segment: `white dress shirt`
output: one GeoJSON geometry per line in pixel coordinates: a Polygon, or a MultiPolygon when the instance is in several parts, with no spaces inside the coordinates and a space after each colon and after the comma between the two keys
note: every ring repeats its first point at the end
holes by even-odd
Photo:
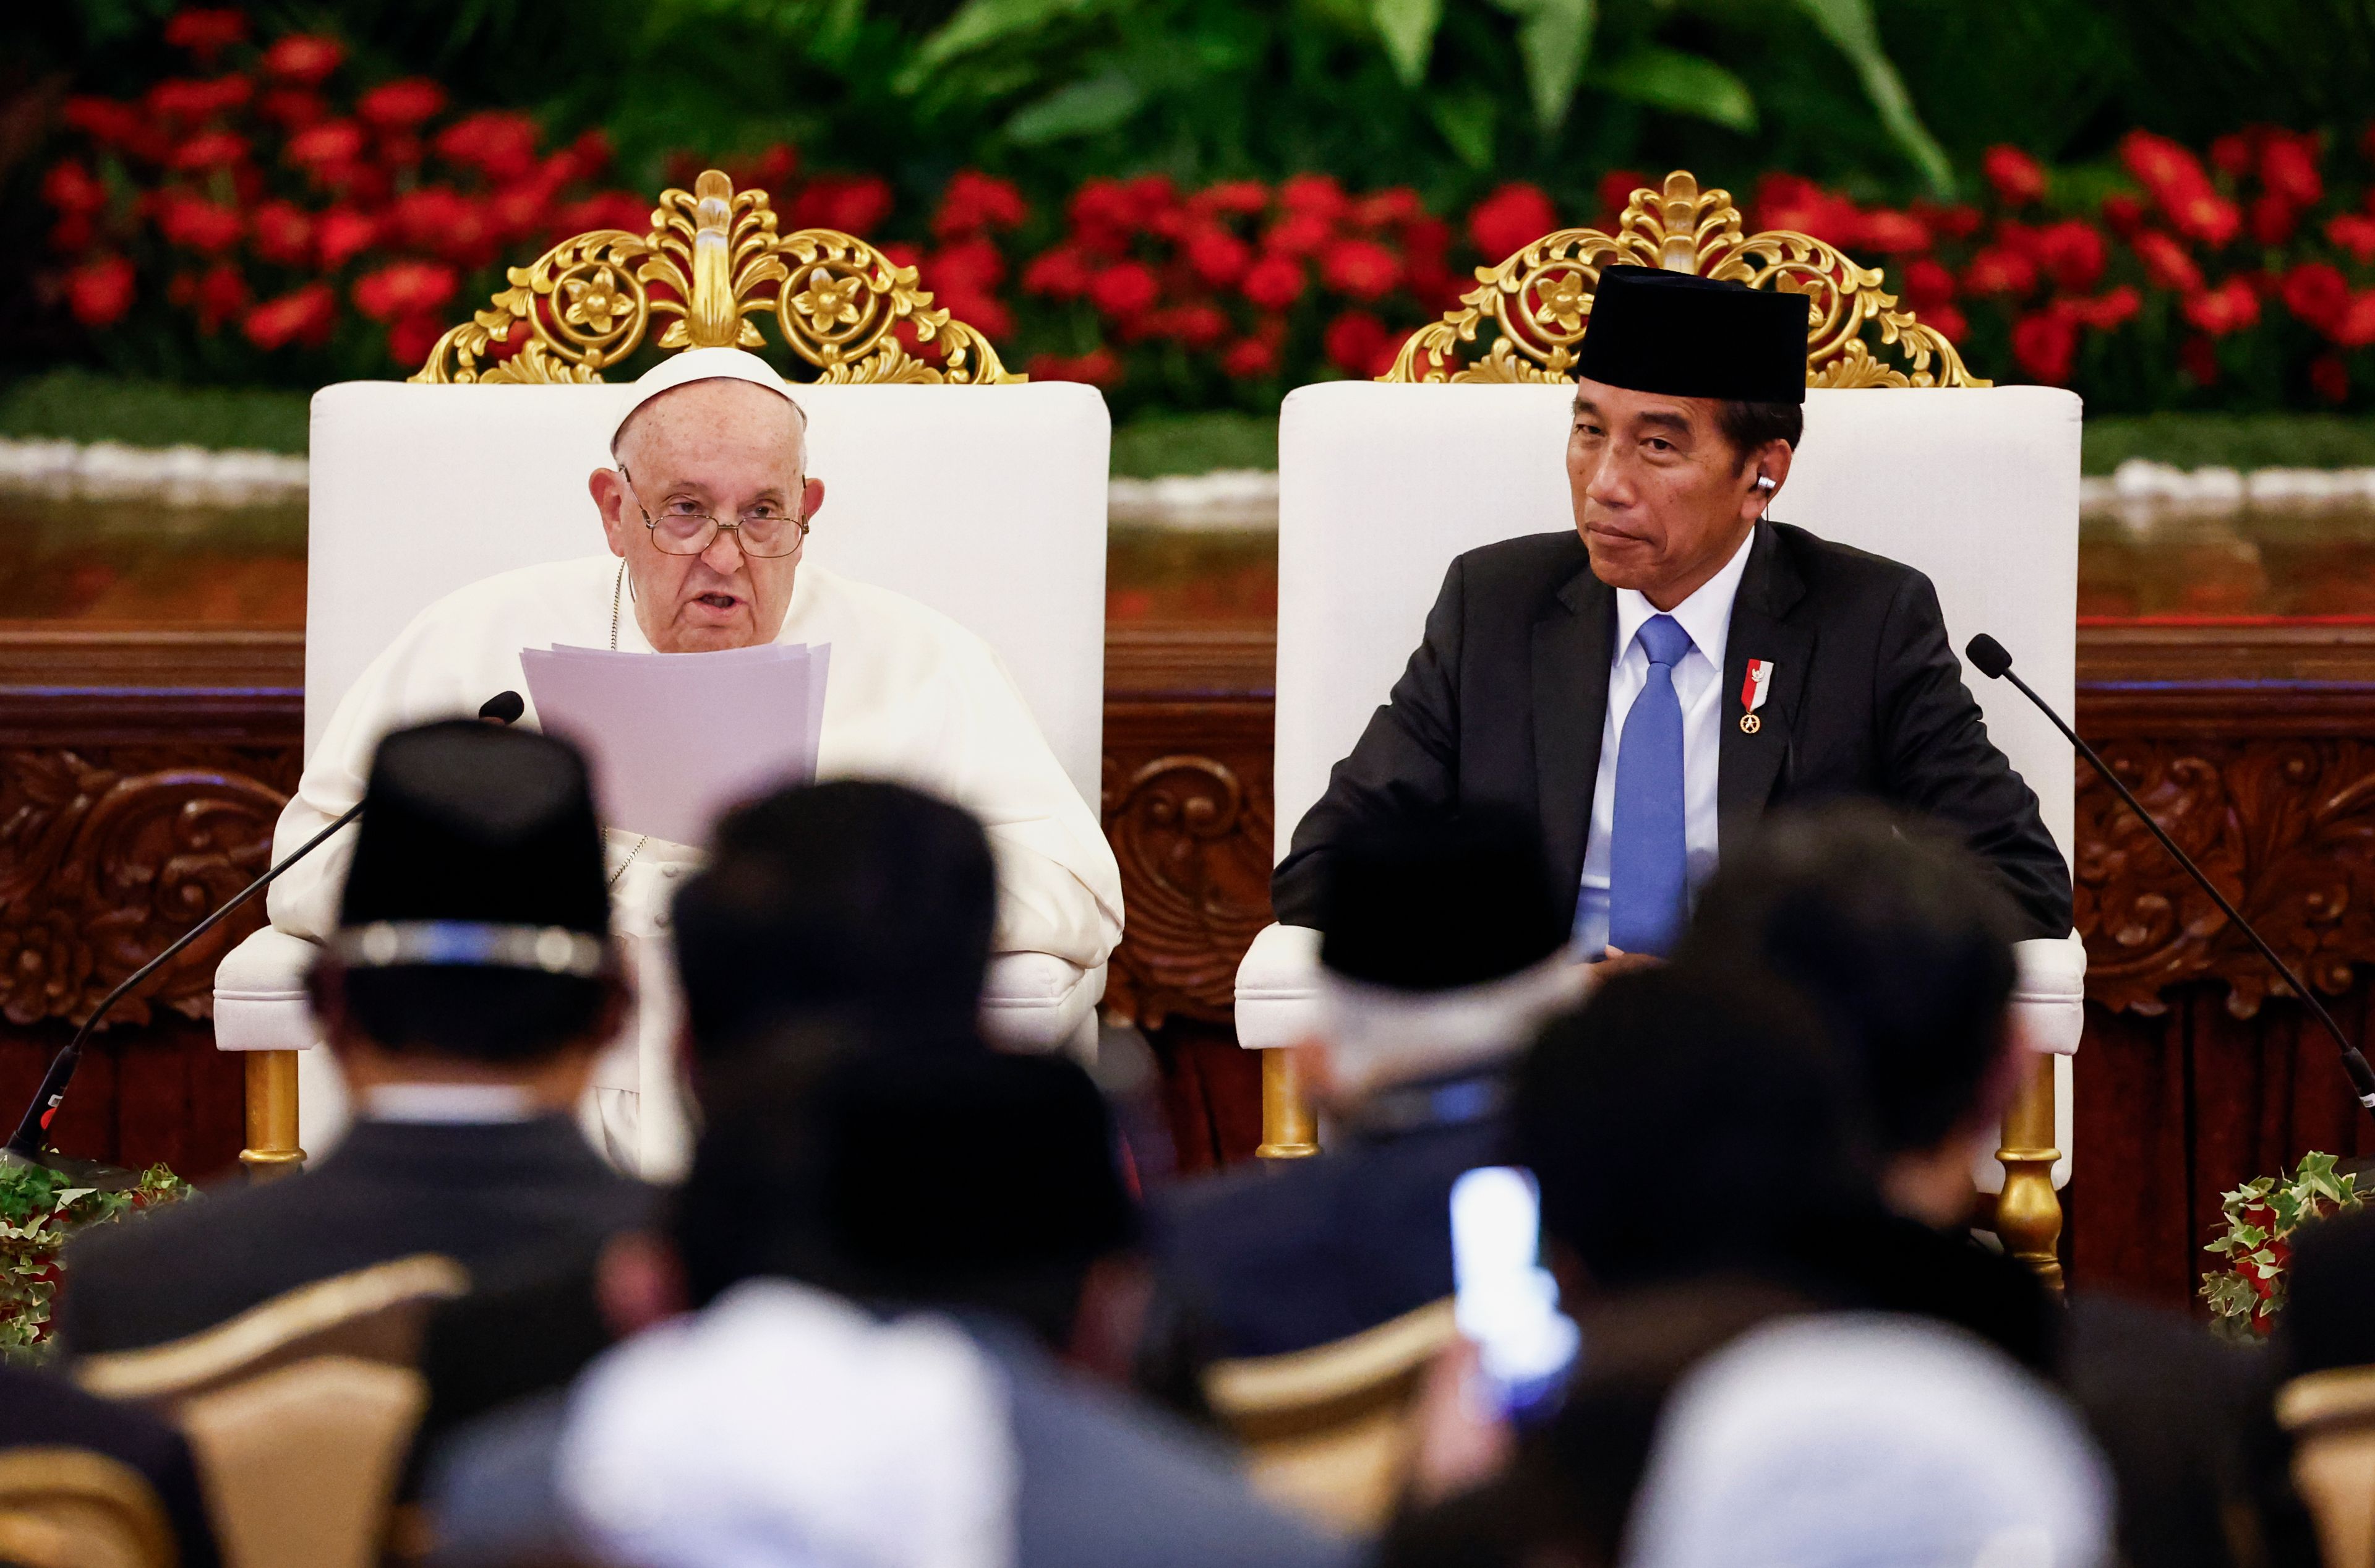
{"type": "MultiPolygon", "coordinates": [[[[1718,855],[1718,785],[1724,659],[1732,607],[1755,538],[1753,528],[1730,560],[1710,579],[1670,613],[1694,643],[1674,667],[1672,679],[1683,714],[1686,878],[1693,894],[1714,870],[1718,855]]],[[[1637,590],[1617,589],[1615,645],[1575,932],[1577,953],[1596,959],[1608,944],[1611,846],[1620,739],[1630,708],[1646,685],[1649,660],[1637,635],[1643,623],[1660,612],[1637,590]]]]}

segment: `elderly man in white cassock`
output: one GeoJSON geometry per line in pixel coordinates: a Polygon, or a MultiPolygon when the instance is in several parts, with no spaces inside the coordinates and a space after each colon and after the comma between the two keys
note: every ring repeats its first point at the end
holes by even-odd
{"type": "MultiPolygon", "coordinates": [[[[739,349],[687,350],[644,376],[610,443],[614,464],[589,476],[608,552],[508,572],[459,590],[424,610],[346,692],[278,824],[275,854],[289,852],[360,800],[374,746],[390,730],[476,710],[493,692],[527,691],[521,650],[562,645],[668,654],[734,649],[773,642],[832,645],[817,772],[896,779],[970,808],[987,826],[1000,879],[996,951],[1047,953],[1086,969],[1104,963],[1122,934],[1119,869],[1093,814],[1050,750],[1010,677],[987,644],[932,608],[801,560],[826,489],[807,468],[806,418],[772,366],[739,349]]],[[[602,1061],[589,1111],[613,1160],[650,1176],[680,1172],[690,1142],[678,1079],[678,1020],[667,934],[671,893],[702,855],[697,848],[614,830],[605,835],[617,928],[633,946],[642,1000],[635,1027],[602,1061]]],[[[320,942],[335,930],[349,835],[341,835],[273,885],[268,910],[277,928],[320,942]]]]}

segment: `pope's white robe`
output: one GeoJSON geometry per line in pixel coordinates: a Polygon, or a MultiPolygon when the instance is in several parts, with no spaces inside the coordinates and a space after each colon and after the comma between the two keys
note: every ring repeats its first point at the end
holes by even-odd
{"type": "MultiPolygon", "coordinates": [[[[1122,935],[1122,899],[1117,865],[1092,811],[1048,748],[1013,682],[987,643],[937,611],[899,595],[802,563],[779,642],[832,644],[818,775],[877,777],[908,784],[965,807],[984,822],[996,859],[999,890],[995,950],[1048,953],[1086,970],[1105,962],[1122,935]]],[[[476,712],[486,700],[507,690],[530,698],[518,654],[524,647],[610,647],[618,559],[606,555],[514,570],[459,590],[422,611],[346,692],[277,828],[275,856],[286,854],[360,799],[376,743],[392,729],[476,712]]],[[[675,982],[667,930],[672,893],[703,855],[693,848],[614,831],[607,836],[616,928],[631,947],[642,997],[635,1029],[605,1056],[595,1079],[602,1133],[616,1156],[656,1177],[680,1171],[690,1142],[677,1086],[675,982]]],[[[319,942],[334,930],[353,835],[342,832],[280,878],[269,890],[269,914],[277,928],[319,942]]],[[[631,584],[617,612],[617,647],[652,652],[635,617],[631,584]]],[[[538,723],[532,700],[519,724],[538,723]]]]}

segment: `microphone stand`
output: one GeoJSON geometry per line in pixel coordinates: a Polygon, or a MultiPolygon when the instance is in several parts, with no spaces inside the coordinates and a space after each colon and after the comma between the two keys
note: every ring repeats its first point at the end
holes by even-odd
{"type": "Polygon", "coordinates": [[[2097,752],[2066,721],[2011,668],[2011,655],[1998,642],[1983,633],[1972,639],[1965,651],[1977,669],[1992,678],[2005,678],[2033,703],[2077,749],[2175,860],[2210,897],[2236,928],[2239,930],[2334,1039],[2358,1102],[2375,1117],[2375,1071],[2358,1047],[2353,1044],[2323,1004],[2190,856],[2177,843],[2097,752]]]}

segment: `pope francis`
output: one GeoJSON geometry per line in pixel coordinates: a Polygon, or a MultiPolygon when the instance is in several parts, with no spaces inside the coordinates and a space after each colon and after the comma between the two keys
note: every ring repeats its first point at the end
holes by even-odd
{"type": "MultiPolygon", "coordinates": [[[[421,612],[344,695],[277,828],[276,855],[289,852],[360,800],[375,745],[392,729],[475,711],[494,692],[528,692],[520,651],[565,644],[665,654],[730,649],[775,641],[833,646],[818,756],[819,776],[880,776],[924,788],[968,808],[986,824],[999,872],[996,951],[1048,953],[1086,970],[1105,962],[1122,934],[1119,869],[1093,815],[1048,748],[1007,672],[986,643],[937,612],[894,593],[837,576],[800,559],[826,489],[806,467],[806,417],[771,366],[740,349],[702,348],[680,353],[644,377],[610,442],[614,463],[588,478],[609,553],[510,571],[457,591],[421,612]]],[[[594,1112],[613,1160],[655,1177],[680,1171],[690,1142],[676,1077],[678,1018],[667,938],[670,898],[699,850],[615,830],[605,835],[617,930],[632,945],[642,999],[635,1026],[597,1070],[594,1112]]],[[[334,932],[351,836],[340,834],[272,886],[268,910],[276,928],[319,942],[334,932]]]]}

